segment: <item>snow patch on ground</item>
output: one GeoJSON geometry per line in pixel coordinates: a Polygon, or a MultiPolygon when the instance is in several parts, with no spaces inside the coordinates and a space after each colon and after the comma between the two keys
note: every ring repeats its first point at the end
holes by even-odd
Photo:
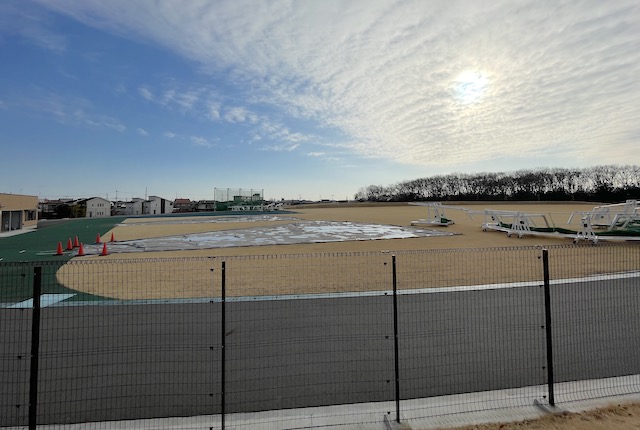
{"type": "MultiPolygon", "coordinates": [[[[283,225],[198,233],[186,235],[163,237],[108,243],[108,253],[120,253],[154,251],[169,251],[206,249],[248,246],[311,243],[334,242],[366,240],[378,240],[444,236],[452,236],[452,233],[421,228],[349,222],[323,221],[302,221],[283,225]]],[[[85,249],[85,254],[98,254],[103,250],[99,245],[94,248],[85,249]]],[[[239,221],[237,217],[228,217],[239,221]]]]}

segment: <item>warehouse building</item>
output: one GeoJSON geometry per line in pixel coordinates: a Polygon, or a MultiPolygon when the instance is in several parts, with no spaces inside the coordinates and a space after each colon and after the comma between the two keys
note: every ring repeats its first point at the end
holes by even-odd
{"type": "Polygon", "coordinates": [[[37,227],[38,217],[38,197],[36,196],[0,193],[0,233],[11,232],[24,229],[37,227]]]}

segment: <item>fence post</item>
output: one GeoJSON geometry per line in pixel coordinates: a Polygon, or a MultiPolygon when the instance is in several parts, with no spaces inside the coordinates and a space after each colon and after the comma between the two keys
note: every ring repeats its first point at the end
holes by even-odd
{"type": "Polygon", "coordinates": [[[40,327],[41,293],[42,295],[42,267],[34,267],[33,278],[33,314],[32,323],[31,346],[30,377],[29,400],[29,413],[28,424],[29,430],[35,430],[37,427],[37,406],[38,384],[39,345],[40,327]]]}
{"type": "Polygon", "coordinates": [[[394,351],[395,373],[395,390],[396,412],[396,422],[400,424],[400,388],[399,365],[399,349],[398,326],[398,317],[397,294],[397,281],[396,260],[396,256],[392,254],[392,272],[393,294],[393,306],[394,328],[394,351]]]}
{"type": "Polygon", "coordinates": [[[222,430],[225,430],[225,413],[226,397],[225,399],[226,383],[225,378],[226,370],[225,366],[226,362],[226,262],[222,260],[221,273],[221,426],[222,430]]]}
{"type": "Polygon", "coordinates": [[[554,389],[553,358],[553,349],[551,319],[551,308],[550,285],[549,266],[548,251],[545,247],[542,251],[542,256],[544,279],[545,320],[546,342],[547,381],[548,387],[548,397],[549,405],[555,406],[554,389]]]}

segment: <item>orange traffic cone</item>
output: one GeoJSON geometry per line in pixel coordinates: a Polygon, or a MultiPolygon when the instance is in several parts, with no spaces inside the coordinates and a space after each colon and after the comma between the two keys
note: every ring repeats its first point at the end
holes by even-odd
{"type": "Polygon", "coordinates": [[[104,256],[108,255],[107,245],[105,242],[103,245],[103,249],[101,255],[104,256]]]}
{"type": "Polygon", "coordinates": [[[58,242],[56,255],[63,255],[62,242],[58,242]]]}
{"type": "Polygon", "coordinates": [[[113,242],[114,242],[114,234],[112,231],[110,241],[113,242]]]}
{"type": "Polygon", "coordinates": [[[83,245],[82,243],[79,243],[79,246],[77,256],[83,256],[85,255],[83,245]]]}
{"type": "Polygon", "coordinates": [[[95,243],[97,244],[101,243],[101,239],[100,234],[97,234],[95,243]]]}
{"type": "Polygon", "coordinates": [[[80,246],[79,241],[77,236],[75,236],[74,240],[73,247],[76,248],[80,246]]]}
{"type": "Polygon", "coordinates": [[[69,250],[72,250],[73,248],[73,246],[71,238],[68,239],[67,248],[65,249],[69,250]]]}

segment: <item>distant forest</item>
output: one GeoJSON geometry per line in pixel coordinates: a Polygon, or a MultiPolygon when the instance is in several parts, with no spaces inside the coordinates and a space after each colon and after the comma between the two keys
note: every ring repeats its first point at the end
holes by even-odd
{"type": "Polygon", "coordinates": [[[526,201],[536,200],[553,201],[565,201],[622,202],[628,199],[640,199],[640,166],[605,165],[579,169],[547,168],[500,173],[482,173],[468,174],[456,173],[404,181],[390,186],[372,185],[362,188],[356,193],[355,199],[361,201],[445,201],[449,200],[466,201],[484,200],[526,201]]]}

